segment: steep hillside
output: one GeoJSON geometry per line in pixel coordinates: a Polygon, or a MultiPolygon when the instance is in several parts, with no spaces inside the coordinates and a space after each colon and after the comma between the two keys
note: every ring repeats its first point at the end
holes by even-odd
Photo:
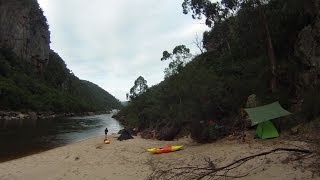
{"type": "Polygon", "coordinates": [[[225,133],[235,128],[241,128],[240,114],[241,108],[245,108],[248,96],[255,93],[257,100],[256,104],[260,105],[278,101],[287,109],[294,113],[290,120],[291,125],[302,122],[320,115],[319,107],[320,103],[319,88],[319,28],[319,1],[298,1],[272,0],[264,2],[258,1],[222,1],[218,3],[207,1],[199,1],[185,0],[183,4],[184,13],[190,12],[194,18],[205,16],[207,25],[213,27],[210,31],[204,33],[204,47],[208,51],[193,59],[189,64],[179,70],[178,74],[169,77],[159,84],[148,89],[146,93],[134,99],[123,109],[117,115],[120,120],[133,127],[150,128],[156,129],[160,135],[164,135],[176,133],[183,127],[190,130],[194,138],[200,141],[218,138],[221,129],[225,133]],[[217,130],[208,126],[212,122],[224,128],[217,130]]]}
{"type": "Polygon", "coordinates": [[[79,79],[67,69],[65,63],[57,54],[50,50],[50,60],[43,76],[39,76],[36,68],[32,65],[16,56],[12,51],[4,49],[0,49],[0,110],[7,110],[40,111],[67,112],[103,111],[108,110],[121,108],[121,103],[115,98],[107,92],[93,83],[79,79]]]}
{"type": "Polygon", "coordinates": [[[101,111],[121,108],[121,104],[117,99],[101,88],[90,82],[78,79],[67,67],[65,63],[60,56],[49,48],[50,38],[47,21],[36,0],[11,0],[13,1],[0,0],[0,96],[0,110],[39,111],[68,112],[101,111]]]}

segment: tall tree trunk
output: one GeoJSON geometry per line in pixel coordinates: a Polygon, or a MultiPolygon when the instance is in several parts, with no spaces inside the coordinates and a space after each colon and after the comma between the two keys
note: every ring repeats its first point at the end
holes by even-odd
{"type": "Polygon", "coordinates": [[[276,72],[276,59],[274,50],[272,42],[272,39],[270,34],[269,27],[267,20],[267,18],[264,11],[260,9],[260,12],[262,17],[262,21],[264,28],[267,44],[267,51],[270,62],[271,67],[271,71],[272,75],[270,84],[272,93],[276,92],[277,90],[276,72]]]}

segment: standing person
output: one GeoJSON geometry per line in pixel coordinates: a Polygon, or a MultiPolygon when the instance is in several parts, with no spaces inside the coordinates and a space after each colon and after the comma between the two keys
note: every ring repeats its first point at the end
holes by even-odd
{"type": "Polygon", "coordinates": [[[104,143],[106,144],[110,144],[110,142],[107,137],[108,129],[106,127],[105,132],[105,136],[104,143]]]}
{"type": "Polygon", "coordinates": [[[107,139],[107,137],[108,129],[106,127],[105,132],[105,139],[107,139]]]}

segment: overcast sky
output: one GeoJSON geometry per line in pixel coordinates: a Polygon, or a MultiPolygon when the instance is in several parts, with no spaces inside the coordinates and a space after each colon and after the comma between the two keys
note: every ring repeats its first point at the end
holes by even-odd
{"type": "Polygon", "coordinates": [[[183,0],[38,0],[39,3],[48,21],[51,33],[51,42],[50,47],[61,56],[69,68],[78,78],[90,81],[98,85],[122,101],[126,100],[126,94],[133,85],[136,78],[142,75],[147,81],[149,86],[157,84],[163,80],[164,76],[163,70],[168,66],[168,62],[161,62],[160,59],[164,50],[171,51],[177,45],[183,44],[190,48],[192,54],[198,54],[199,52],[193,42],[197,34],[201,39],[203,32],[207,29],[205,25],[199,21],[193,20],[190,14],[186,15],[183,14],[181,5],[183,0]]]}

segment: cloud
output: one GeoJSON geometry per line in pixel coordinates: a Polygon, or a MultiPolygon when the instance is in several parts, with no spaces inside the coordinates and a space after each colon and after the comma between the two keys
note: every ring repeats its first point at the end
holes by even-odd
{"type": "Polygon", "coordinates": [[[147,80],[149,86],[156,84],[163,80],[164,75],[163,71],[169,62],[161,62],[160,59],[164,50],[170,51],[177,45],[184,44],[191,49],[192,53],[198,53],[196,46],[192,43],[195,38],[196,34],[201,37],[204,30],[208,30],[205,25],[192,19],[190,15],[183,15],[181,6],[182,0],[178,1],[168,0],[135,0],[131,1],[125,0],[93,0],[89,1],[79,0],[37,0],[43,9],[49,23],[51,34],[51,48],[57,52],[65,61],[69,69],[73,71],[79,78],[88,80],[99,85],[120,100],[125,100],[126,94],[133,85],[134,80],[141,75],[147,80]]]}

